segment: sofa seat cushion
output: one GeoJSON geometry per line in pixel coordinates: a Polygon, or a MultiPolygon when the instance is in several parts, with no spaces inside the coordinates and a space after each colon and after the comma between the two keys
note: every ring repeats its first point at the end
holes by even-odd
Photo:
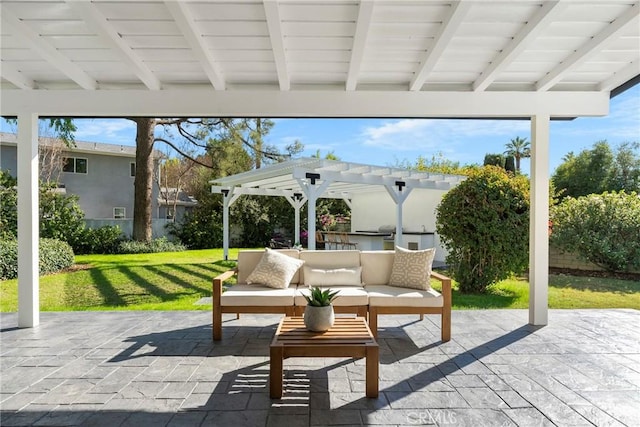
{"type": "Polygon", "coordinates": [[[221,296],[221,306],[292,306],[294,302],[294,296],[296,289],[294,286],[283,289],[277,289],[260,285],[244,285],[240,284],[229,287],[221,296]]]}
{"type": "Polygon", "coordinates": [[[442,307],[444,302],[441,294],[431,288],[427,290],[421,290],[397,287],[385,285],[372,285],[366,287],[369,297],[369,305],[381,307],[442,307]]]}
{"type": "MultiPolygon", "coordinates": [[[[328,287],[319,287],[323,290],[330,289],[333,291],[338,291],[338,297],[331,303],[335,306],[364,306],[368,305],[368,293],[363,287],[347,286],[332,286],[328,287]]],[[[296,292],[295,299],[295,306],[306,306],[307,302],[303,295],[310,295],[310,291],[309,288],[303,285],[299,285],[296,292]]]]}

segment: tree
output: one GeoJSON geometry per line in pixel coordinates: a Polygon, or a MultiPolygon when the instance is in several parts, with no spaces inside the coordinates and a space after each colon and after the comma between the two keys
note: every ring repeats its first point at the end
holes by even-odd
{"type": "Polygon", "coordinates": [[[508,156],[513,156],[515,159],[515,164],[516,172],[519,173],[521,169],[520,170],[521,159],[531,157],[530,142],[525,138],[516,137],[516,138],[510,140],[510,142],[505,145],[507,149],[504,154],[508,156]]]}
{"type": "Polygon", "coordinates": [[[140,241],[150,241],[152,236],[151,221],[151,207],[154,163],[153,151],[154,143],[162,142],[168,145],[182,156],[205,167],[214,167],[211,163],[200,162],[197,158],[188,153],[194,147],[201,149],[206,149],[208,145],[208,138],[212,135],[216,136],[214,140],[229,140],[247,148],[253,153],[254,159],[280,161],[289,157],[294,152],[302,150],[300,143],[287,147],[288,153],[281,153],[263,145],[262,138],[270,128],[269,121],[261,119],[204,118],[200,119],[180,118],[128,118],[137,124],[136,143],[136,176],[134,182],[134,206],[133,239],[140,241]],[[156,134],[157,126],[161,127],[161,132],[156,134]]]}
{"type": "Polygon", "coordinates": [[[504,169],[494,166],[486,166],[472,172],[467,179],[445,194],[440,204],[436,209],[436,228],[442,242],[448,249],[447,261],[454,277],[458,281],[461,292],[484,292],[489,285],[506,278],[512,273],[521,271],[528,265],[529,193],[529,182],[524,176],[508,174],[504,169]]]}
{"type": "Polygon", "coordinates": [[[639,143],[622,143],[614,152],[607,141],[602,140],[595,143],[591,149],[582,150],[577,156],[571,152],[564,157],[563,162],[556,169],[552,177],[552,181],[562,197],[570,196],[575,198],[591,194],[600,194],[606,191],[640,191],[640,155],[638,151],[639,143]]]}
{"type": "Polygon", "coordinates": [[[425,172],[441,174],[448,174],[467,175],[472,170],[478,166],[474,165],[460,165],[460,163],[446,158],[442,152],[438,152],[429,158],[421,155],[416,159],[415,163],[411,163],[407,161],[397,162],[395,167],[425,172]]]}

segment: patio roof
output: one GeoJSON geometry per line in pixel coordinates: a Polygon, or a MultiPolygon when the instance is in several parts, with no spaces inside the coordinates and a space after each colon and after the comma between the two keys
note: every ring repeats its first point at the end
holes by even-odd
{"type": "Polygon", "coordinates": [[[0,3],[0,115],[18,117],[18,173],[20,326],[33,326],[39,324],[37,258],[37,163],[38,117],[400,117],[531,118],[532,174],[530,245],[532,294],[530,300],[531,322],[537,325],[547,323],[549,119],[608,115],[610,95],[638,81],[640,73],[640,2],[628,0],[574,1],[463,1],[315,0],[175,1],[49,0],[31,1],[5,0],[0,3]]]}

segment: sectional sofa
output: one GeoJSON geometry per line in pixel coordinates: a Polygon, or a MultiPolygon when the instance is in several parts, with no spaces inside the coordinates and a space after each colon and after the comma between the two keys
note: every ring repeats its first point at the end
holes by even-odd
{"type": "Polygon", "coordinates": [[[418,314],[422,320],[424,314],[439,314],[441,318],[441,341],[449,341],[451,334],[451,279],[430,270],[434,251],[409,251],[398,248],[394,251],[324,250],[244,250],[239,252],[237,268],[223,273],[213,279],[213,340],[222,339],[222,313],[281,313],[287,315],[302,315],[307,303],[303,294],[309,291],[309,286],[317,286],[339,291],[339,296],[333,303],[336,313],[353,313],[367,318],[373,334],[377,337],[377,316],[384,314],[418,314]],[[234,276],[237,283],[224,290],[223,283],[234,276]],[[430,286],[431,279],[441,282],[441,293],[430,286]]]}

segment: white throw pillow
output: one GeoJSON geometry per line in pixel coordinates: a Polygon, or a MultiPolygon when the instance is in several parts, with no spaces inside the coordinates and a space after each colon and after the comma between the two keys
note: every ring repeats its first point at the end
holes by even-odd
{"type": "Polygon", "coordinates": [[[430,281],[431,269],[435,254],[435,248],[426,249],[417,251],[409,250],[396,246],[391,274],[389,281],[389,285],[399,287],[426,290],[430,289],[430,281]]]}
{"type": "Polygon", "coordinates": [[[304,264],[303,260],[297,259],[270,249],[266,248],[264,253],[260,261],[252,272],[247,278],[247,284],[262,284],[269,287],[280,289],[284,289],[288,287],[293,277],[299,268],[304,264]]]}
{"type": "Polygon", "coordinates": [[[361,266],[356,267],[329,269],[324,269],[316,268],[306,265],[303,267],[304,283],[307,286],[319,286],[324,287],[341,285],[342,286],[362,286],[361,276],[362,270],[361,266]]]}

